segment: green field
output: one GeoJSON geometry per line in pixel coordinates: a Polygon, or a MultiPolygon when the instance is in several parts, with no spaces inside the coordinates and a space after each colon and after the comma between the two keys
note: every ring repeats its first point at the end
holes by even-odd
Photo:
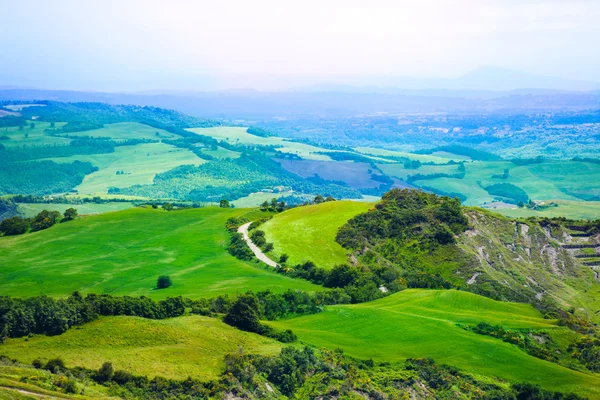
{"type": "Polygon", "coordinates": [[[574,371],[528,355],[517,347],[494,338],[466,331],[455,324],[475,324],[482,321],[510,328],[542,328],[549,332],[555,331],[559,337],[566,329],[555,325],[555,321],[543,319],[537,311],[530,305],[500,302],[469,293],[456,291],[422,290],[407,290],[379,300],[363,304],[328,307],[323,313],[270,323],[277,328],[292,329],[302,341],[317,346],[329,348],[342,348],[346,354],[357,358],[396,362],[411,357],[433,357],[437,362],[454,365],[478,376],[491,376],[514,382],[529,381],[550,389],[577,392],[595,398],[600,397],[600,376],[574,371]]]}
{"type": "MultiPolygon", "coordinates": [[[[2,145],[8,148],[28,146],[64,145],[69,144],[71,140],[67,138],[50,136],[45,133],[44,130],[50,128],[50,123],[46,122],[38,122],[36,121],[33,129],[29,126],[24,127],[22,131],[17,127],[8,127],[4,129],[0,129],[0,136],[7,136],[11,139],[1,141],[2,145]]],[[[55,125],[56,129],[61,127],[66,124],[57,122],[55,125]]]]}
{"type": "Polygon", "coordinates": [[[85,136],[110,138],[116,141],[130,139],[149,139],[153,140],[166,139],[176,139],[180,136],[168,132],[164,130],[156,128],[136,122],[121,122],[123,123],[106,124],[103,128],[69,133],[69,136],[85,136]]]}
{"type": "Polygon", "coordinates": [[[112,362],[115,369],[122,369],[137,375],[158,376],[183,380],[190,376],[197,379],[208,380],[217,378],[224,368],[223,359],[227,353],[236,352],[241,348],[246,352],[254,354],[275,354],[281,349],[282,344],[274,340],[252,333],[240,331],[214,318],[198,316],[187,316],[163,320],[152,320],[135,317],[102,317],[95,321],[73,329],[59,336],[36,336],[32,338],[10,339],[0,346],[0,354],[24,362],[31,363],[36,357],[44,360],[61,357],[69,367],[79,366],[97,370],[105,362],[112,362]]]}
{"type": "Polygon", "coordinates": [[[284,253],[289,255],[288,265],[292,265],[306,261],[313,261],[318,267],[332,268],[336,265],[347,263],[347,251],[335,241],[338,228],[345,224],[352,217],[366,211],[372,207],[372,203],[346,201],[325,202],[318,205],[294,208],[277,215],[269,221],[261,225],[260,229],[265,231],[267,241],[274,243],[274,249],[269,255],[275,259],[284,253]]]}
{"type": "Polygon", "coordinates": [[[551,207],[538,211],[526,208],[521,208],[513,207],[494,210],[496,212],[509,217],[518,218],[524,218],[533,216],[553,218],[556,217],[564,217],[570,219],[600,219],[600,202],[596,201],[579,201],[557,200],[551,200],[544,203],[555,202],[559,207],[551,207]]]}
{"type": "Polygon", "coordinates": [[[459,156],[448,153],[444,156],[417,154],[405,152],[366,147],[357,147],[353,149],[360,153],[365,154],[384,157],[404,157],[413,160],[417,160],[423,162],[431,162],[437,164],[444,164],[452,160],[457,161],[463,160],[465,158],[463,156],[459,156]]]}
{"type": "Polygon", "coordinates": [[[320,286],[282,276],[260,265],[241,261],[231,256],[227,251],[229,235],[225,229],[225,222],[229,217],[244,214],[249,210],[207,207],[203,208],[167,212],[163,210],[143,209],[138,208],[86,217],[58,225],[44,231],[12,237],[0,237],[0,294],[14,296],[34,296],[42,293],[53,296],[63,296],[77,290],[86,293],[109,293],[115,295],[148,296],[154,298],[181,295],[192,298],[209,297],[224,293],[236,293],[248,290],[264,290],[283,291],[289,288],[310,291],[321,290],[320,286]],[[164,290],[154,290],[158,275],[171,275],[173,286],[164,290]]]}
{"type": "Polygon", "coordinates": [[[304,159],[317,160],[331,160],[328,156],[315,153],[329,150],[318,147],[302,143],[292,142],[279,137],[262,137],[250,134],[246,132],[247,128],[239,127],[215,127],[213,128],[194,128],[188,130],[198,134],[212,137],[218,140],[225,141],[232,144],[246,144],[267,145],[282,146],[276,150],[286,153],[296,154],[304,159]]]}
{"type": "Polygon", "coordinates": [[[79,215],[99,214],[107,212],[124,210],[133,207],[133,204],[128,202],[115,202],[113,203],[109,203],[97,204],[93,203],[75,204],[56,204],[34,203],[19,203],[18,210],[24,217],[33,217],[43,210],[64,212],[67,208],[73,207],[77,210],[79,215]]]}
{"type": "MultiPolygon", "coordinates": [[[[558,200],[573,201],[582,200],[587,196],[597,196],[600,192],[600,165],[591,163],[567,161],[548,161],[543,163],[519,166],[507,161],[493,161],[489,162],[475,161],[465,163],[466,173],[464,179],[450,178],[440,178],[414,181],[414,185],[435,188],[445,192],[461,193],[467,197],[465,205],[481,205],[487,202],[491,202],[494,198],[482,187],[497,183],[509,183],[519,187],[525,191],[532,200],[558,200]],[[505,169],[509,169],[509,175],[507,179],[492,178],[493,175],[502,174],[505,169]]],[[[406,174],[401,166],[386,165],[381,167],[391,175],[402,178],[406,174]]],[[[434,168],[442,168],[428,166],[427,170],[425,166],[413,171],[423,174],[435,173],[434,168]]]]}
{"type": "Polygon", "coordinates": [[[91,194],[106,193],[110,187],[123,188],[138,184],[151,184],[156,174],[167,171],[180,165],[189,164],[199,165],[206,162],[188,150],[161,143],[151,143],[147,144],[139,144],[135,146],[124,146],[116,147],[114,153],[85,155],[78,155],[51,159],[52,161],[59,162],[87,161],[98,167],[99,171],[86,176],[81,184],[75,188],[80,194],[91,194]],[[116,175],[117,171],[123,171],[124,174],[116,175]]]}

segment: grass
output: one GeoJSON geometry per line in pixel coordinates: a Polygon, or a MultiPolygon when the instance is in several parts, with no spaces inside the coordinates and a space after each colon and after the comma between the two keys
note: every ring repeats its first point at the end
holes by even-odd
{"type": "Polygon", "coordinates": [[[451,160],[458,161],[462,160],[463,157],[448,153],[444,156],[417,154],[406,152],[374,148],[366,147],[357,147],[353,149],[359,153],[378,156],[385,157],[404,157],[413,160],[417,160],[423,162],[431,162],[437,164],[444,164],[451,160]]]}
{"type": "Polygon", "coordinates": [[[135,317],[118,316],[120,317],[104,317],[80,327],[74,328],[59,336],[36,336],[32,338],[9,339],[0,348],[0,353],[23,362],[31,363],[36,357],[44,360],[61,357],[69,367],[77,366],[97,369],[106,361],[112,362],[115,369],[126,370],[136,375],[159,376],[181,380],[191,376],[197,379],[208,380],[217,378],[224,368],[223,359],[226,354],[239,351],[240,347],[245,352],[255,354],[274,354],[280,351],[282,344],[274,340],[255,334],[238,330],[214,318],[198,316],[187,316],[163,320],[152,320],[135,317]]]}
{"type": "Polygon", "coordinates": [[[495,211],[509,217],[514,217],[514,218],[535,216],[552,218],[555,217],[565,217],[571,219],[600,219],[600,202],[596,201],[580,201],[558,200],[550,200],[545,203],[553,202],[557,203],[559,207],[552,207],[538,211],[525,208],[519,208],[515,207],[493,210],[495,211]]]}
{"type": "Polygon", "coordinates": [[[33,217],[43,210],[64,212],[67,208],[74,207],[80,215],[96,214],[127,209],[133,207],[132,203],[126,202],[113,202],[115,203],[94,204],[96,203],[72,204],[63,204],[23,203],[19,203],[18,208],[19,212],[23,214],[26,217],[33,217]]]}
{"type": "Polygon", "coordinates": [[[316,153],[329,150],[306,144],[289,141],[283,138],[277,137],[262,137],[250,134],[246,132],[247,128],[241,127],[215,127],[213,128],[194,128],[188,130],[201,135],[210,136],[216,139],[228,142],[234,144],[238,143],[243,144],[269,145],[280,146],[277,150],[281,152],[296,154],[304,159],[329,161],[331,160],[328,156],[316,153]]]}
{"type": "Polygon", "coordinates": [[[531,305],[500,302],[465,292],[429,290],[407,290],[376,301],[355,305],[328,307],[324,313],[269,323],[280,329],[292,329],[302,341],[316,346],[330,348],[342,348],[347,355],[363,359],[371,358],[378,361],[398,362],[410,357],[433,357],[437,362],[453,365],[479,376],[491,376],[514,382],[530,381],[552,390],[571,391],[596,398],[600,395],[600,376],[575,371],[528,355],[515,346],[487,336],[478,335],[459,328],[457,324],[475,324],[482,321],[510,328],[538,328],[558,332],[567,328],[555,326],[555,321],[543,319],[531,305]]]}
{"type": "Polygon", "coordinates": [[[117,141],[128,139],[150,139],[154,140],[165,139],[177,139],[179,136],[160,129],[139,123],[133,122],[121,122],[123,123],[106,124],[103,128],[78,132],[69,133],[69,136],[80,136],[103,137],[107,137],[117,141]]]}
{"type": "Polygon", "coordinates": [[[230,237],[225,228],[227,218],[244,214],[249,210],[207,207],[169,212],[159,210],[137,208],[91,216],[60,224],[44,231],[11,237],[0,237],[0,294],[23,297],[44,294],[52,296],[63,296],[77,290],[86,293],[109,293],[115,295],[148,296],[157,299],[179,295],[194,298],[209,297],[221,294],[270,289],[279,292],[289,288],[310,291],[322,289],[305,281],[285,277],[257,264],[239,261],[226,251],[230,237]],[[153,290],[159,275],[170,275],[174,285],[165,290],[153,290]]]}
{"type": "MultiPolygon", "coordinates": [[[[9,127],[4,129],[0,129],[0,136],[8,136],[10,140],[2,140],[1,144],[8,148],[28,146],[37,146],[60,145],[69,144],[71,140],[67,138],[50,136],[43,132],[44,130],[50,128],[50,123],[46,122],[42,122],[34,121],[35,128],[31,129],[29,125],[24,127],[22,131],[17,127],[9,127]]],[[[57,123],[55,125],[56,129],[62,127],[65,123],[57,123]]]]}
{"type": "Polygon", "coordinates": [[[276,193],[256,192],[249,195],[245,197],[232,201],[236,208],[249,208],[256,207],[260,205],[266,201],[270,202],[274,198],[278,198],[287,193],[276,193]]]}
{"type": "Polygon", "coordinates": [[[152,143],[148,144],[139,144],[135,146],[122,146],[115,148],[115,152],[106,154],[80,155],[51,159],[56,162],[89,161],[100,170],[86,176],[81,184],[75,188],[80,194],[86,194],[90,195],[107,192],[110,187],[123,188],[138,184],[151,184],[156,174],[167,171],[180,165],[189,164],[199,165],[206,162],[187,149],[182,149],[162,143],[152,143]],[[123,175],[116,175],[117,171],[124,171],[123,175]]]}
{"type": "Polygon", "coordinates": [[[347,263],[347,251],[335,241],[338,228],[345,224],[349,219],[358,214],[365,212],[372,207],[372,203],[347,201],[325,202],[318,205],[299,207],[283,212],[264,224],[259,228],[265,231],[267,241],[274,243],[274,250],[269,254],[277,260],[282,253],[289,254],[288,265],[292,265],[306,261],[312,261],[318,266],[325,268],[331,268],[339,264],[347,263]]]}

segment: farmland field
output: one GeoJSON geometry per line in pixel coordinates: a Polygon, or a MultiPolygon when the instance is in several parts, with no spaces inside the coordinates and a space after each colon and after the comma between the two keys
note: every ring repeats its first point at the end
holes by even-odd
{"type": "Polygon", "coordinates": [[[513,381],[527,380],[553,390],[574,391],[594,397],[600,396],[600,377],[585,373],[577,372],[531,356],[514,346],[493,338],[479,335],[464,330],[455,324],[475,324],[482,321],[510,328],[542,328],[560,335],[566,330],[555,325],[554,321],[545,319],[529,305],[499,302],[472,294],[458,291],[407,290],[382,299],[363,304],[329,307],[324,313],[269,323],[278,328],[292,329],[302,341],[313,345],[331,348],[342,348],[344,352],[354,357],[393,362],[401,361],[409,357],[432,357],[440,363],[450,363],[476,375],[492,376],[513,381]]]}
{"type": "Polygon", "coordinates": [[[343,181],[350,187],[358,189],[362,188],[377,187],[382,183],[371,179],[371,172],[379,175],[378,171],[373,171],[373,167],[369,164],[356,162],[321,161],[309,160],[285,160],[278,160],[283,168],[304,178],[309,178],[317,175],[321,178],[334,181],[343,181]]]}
{"type": "Polygon", "coordinates": [[[133,146],[122,146],[115,148],[115,153],[84,155],[77,155],[69,157],[55,158],[50,160],[57,162],[87,161],[98,167],[99,171],[86,176],[81,184],[75,188],[80,194],[91,194],[106,193],[110,187],[123,188],[138,184],[152,184],[155,174],[167,171],[180,165],[188,164],[199,165],[206,162],[187,149],[182,149],[162,143],[150,143],[133,146]],[[124,173],[117,176],[117,171],[121,171],[124,173]]]}
{"type": "MultiPolygon", "coordinates": [[[[2,141],[2,145],[8,148],[30,146],[64,145],[70,143],[71,139],[60,137],[50,136],[45,133],[44,130],[50,128],[50,123],[46,122],[40,122],[36,121],[34,128],[27,126],[21,130],[17,127],[10,127],[0,130],[0,135],[9,137],[10,139],[2,141]]],[[[54,125],[59,128],[66,124],[58,122],[54,125]]]]}
{"type": "Polygon", "coordinates": [[[108,124],[99,129],[89,130],[69,133],[69,136],[80,136],[101,137],[110,138],[117,141],[128,139],[150,139],[154,140],[161,139],[171,139],[178,138],[178,136],[169,132],[136,122],[124,122],[122,123],[108,124]]]}
{"type": "Polygon", "coordinates": [[[303,143],[291,142],[279,137],[262,137],[250,134],[246,132],[247,128],[239,127],[215,127],[213,128],[194,128],[188,130],[198,134],[209,136],[219,140],[234,144],[249,144],[283,146],[276,149],[281,152],[295,154],[304,159],[317,160],[331,160],[328,156],[316,153],[327,150],[303,143]]]}
{"type": "Polygon", "coordinates": [[[135,317],[120,316],[122,317],[104,317],[55,337],[42,336],[26,339],[10,339],[0,347],[0,354],[29,363],[37,357],[45,360],[60,357],[69,365],[97,369],[106,361],[111,361],[116,369],[123,369],[142,376],[160,376],[177,379],[186,379],[189,375],[204,380],[215,379],[224,367],[223,358],[227,353],[238,351],[240,347],[253,354],[274,354],[282,348],[281,343],[263,336],[238,330],[214,318],[198,316],[187,316],[163,320],[152,320],[135,317]]]}
{"type": "Polygon", "coordinates": [[[311,261],[322,268],[332,268],[336,265],[347,263],[347,251],[335,241],[338,228],[345,224],[352,217],[366,211],[372,207],[372,203],[346,201],[326,202],[318,205],[295,208],[278,215],[258,228],[264,230],[267,241],[274,243],[274,250],[269,254],[276,259],[284,253],[289,255],[288,264],[292,265],[306,261],[311,261]]]}
{"type": "Polygon", "coordinates": [[[265,290],[283,291],[289,288],[313,291],[322,289],[305,281],[288,278],[266,269],[260,265],[241,261],[229,255],[226,250],[230,238],[224,226],[227,218],[249,212],[244,209],[205,208],[167,212],[163,210],[143,209],[139,208],[87,217],[54,226],[50,229],[20,236],[0,237],[0,265],[4,266],[0,272],[0,290],[2,294],[22,297],[39,295],[64,296],[74,291],[138,296],[143,295],[155,298],[182,295],[192,298],[209,297],[224,293],[234,293],[247,290],[265,290]],[[173,280],[173,286],[165,290],[154,290],[157,276],[168,274],[173,280]]]}

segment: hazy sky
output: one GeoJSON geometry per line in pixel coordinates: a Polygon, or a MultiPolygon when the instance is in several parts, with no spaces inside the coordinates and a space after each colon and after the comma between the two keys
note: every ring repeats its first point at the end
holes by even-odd
{"type": "Polygon", "coordinates": [[[366,77],[381,76],[455,77],[481,66],[496,66],[567,78],[600,81],[600,0],[400,0],[382,1],[322,0],[278,1],[176,0],[0,0],[3,17],[0,26],[0,85],[29,83],[37,86],[93,89],[142,88],[259,87],[274,75],[273,81],[305,83],[316,77],[366,77]]]}

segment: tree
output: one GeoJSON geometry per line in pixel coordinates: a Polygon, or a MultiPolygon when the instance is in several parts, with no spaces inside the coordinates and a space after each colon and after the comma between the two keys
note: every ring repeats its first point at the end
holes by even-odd
{"type": "Polygon", "coordinates": [[[324,197],[320,194],[316,196],[313,201],[314,204],[319,204],[325,201],[324,197]]]}
{"type": "Polygon", "coordinates": [[[156,284],[157,289],[162,289],[170,287],[172,284],[172,282],[169,276],[159,276],[157,280],[157,286],[156,284]]]}
{"type": "Polygon", "coordinates": [[[31,122],[30,127],[32,129],[36,128],[35,127],[35,123],[33,122],[31,122]]]}
{"type": "Polygon", "coordinates": [[[273,243],[269,243],[271,242],[267,243],[266,243],[264,248],[264,252],[266,253],[272,251],[274,247],[273,243]]]}
{"type": "Polygon", "coordinates": [[[15,235],[19,235],[25,233],[29,228],[29,221],[18,216],[17,216],[3,220],[0,224],[0,232],[7,236],[15,235]]]}
{"type": "Polygon", "coordinates": [[[102,383],[110,381],[112,379],[114,375],[114,371],[112,363],[109,362],[105,362],[98,371],[95,378],[96,381],[102,383]]]}
{"type": "Polygon", "coordinates": [[[223,208],[230,208],[230,204],[228,200],[226,199],[222,199],[219,204],[220,207],[223,208]]]}
{"type": "Polygon", "coordinates": [[[173,204],[168,202],[167,202],[162,205],[162,208],[167,211],[172,211],[174,208],[173,204]]]}
{"type": "Polygon", "coordinates": [[[76,209],[71,207],[67,209],[66,209],[64,213],[64,221],[69,221],[75,219],[78,215],[78,213],[76,209]]]}
{"type": "Polygon", "coordinates": [[[38,231],[49,228],[55,224],[59,221],[61,217],[61,213],[57,211],[51,211],[43,210],[35,217],[31,225],[32,232],[38,231]]]}
{"type": "Polygon", "coordinates": [[[230,309],[223,321],[228,324],[236,327],[242,330],[258,333],[262,332],[264,328],[260,323],[260,303],[254,294],[245,294],[240,296],[230,309]]]}
{"type": "Polygon", "coordinates": [[[288,259],[289,258],[288,254],[284,253],[285,254],[281,254],[279,261],[281,263],[285,263],[288,259]]]}
{"type": "Polygon", "coordinates": [[[50,128],[55,128],[55,123],[56,122],[52,121],[50,123],[50,128]]]}

